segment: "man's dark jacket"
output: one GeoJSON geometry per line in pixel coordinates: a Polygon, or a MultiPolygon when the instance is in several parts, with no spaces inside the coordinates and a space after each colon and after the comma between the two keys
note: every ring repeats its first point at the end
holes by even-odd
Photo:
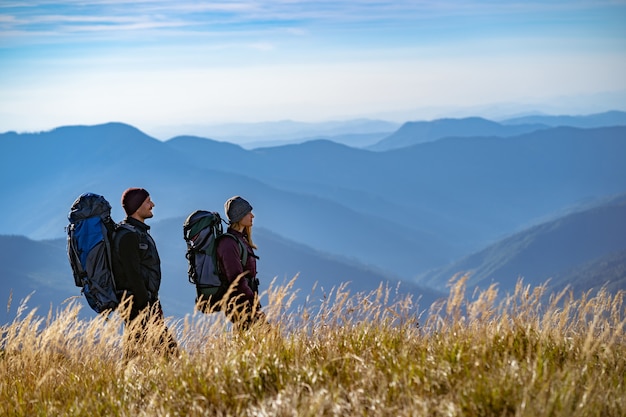
{"type": "Polygon", "coordinates": [[[157,301],[161,280],[160,258],[154,241],[149,233],[150,227],[144,223],[128,216],[120,225],[115,235],[113,261],[116,286],[120,295],[125,293],[134,297],[131,315],[134,316],[145,307],[157,301]]]}

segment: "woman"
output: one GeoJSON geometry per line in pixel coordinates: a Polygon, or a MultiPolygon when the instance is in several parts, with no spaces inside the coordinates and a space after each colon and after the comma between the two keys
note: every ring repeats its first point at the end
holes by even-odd
{"type": "Polygon", "coordinates": [[[264,322],[265,318],[258,300],[258,284],[256,262],[258,258],[253,251],[256,247],[251,238],[254,215],[252,211],[252,207],[246,200],[239,196],[234,196],[227,200],[224,205],[225,213],[229,221],[229,226],[225,235],[219,239],[217,249],[217,260],[221,272],[231,286],[230,293],[227,300],[226,315],[241,329],[246,329],[252,324],[259,321],[264,322]],[[227,235],[234,237],[230,239],[227,235]]]}

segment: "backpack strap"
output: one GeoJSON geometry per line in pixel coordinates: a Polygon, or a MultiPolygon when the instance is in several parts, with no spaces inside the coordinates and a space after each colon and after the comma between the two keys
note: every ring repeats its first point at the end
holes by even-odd
{"type": "MultiPolygon", "coordinates": [[[[232,234],[226,232],[221,235],[220,238],[225,237],[223,236],[228,236],[233,239],[238,243],[240,250],[240,261],[242,266],[242,270],[245,270],[248,258],[248,250],[246,246],[241,240],[240,238],[232,234]]],[[[219,276],[223,286],[224,284],[225,288],[229,287],[230,283],[226,281],[226,277],[223,276],[222,272],[218,269],[219,276]]],[[[246,277],[247,281],[250,278],[246,277]]],[[[217,263],[217,258],[216,261],[217,263]]]]}
{"type": "Polygon", "coordinates": [[[68,226],[67,230],[68,236],[67,241],[68,255],[73,274],[75,281],[75,285],[79,287],[83,287],[83,279],[87,274],[82,265],[80,261],[80,257],[78,251],[76,239],[74,235],[75,227],[76,225],[73,223],[68,226]]]}
{"type": "MultiPolygon", "coordinates": [[[[104,236],[104,240],[108,263],[112,275],[114,276],[113,269],[113,244],[112,239],[115,235],[116,224],[109,215],[103,219],[102,224],[102,232],[104,236]]],[[[117,290],[115,287],[115,279],[113,279],[112,283],[114,291],[117,292],[117,290]]]]}
{"type": "Polygon", "coordinates": [[[116,225],[113,233],[114,237],[114,241],[112,242],[116,253],[119,255],[119,242],[122,236],[129,232],[137,234],[139,239],[139,249],[142,250],[141,246],[143,238],[144,240],[147,233],[143,231],[139,228],[133,225],[126,223],[121,222],[116,225]]]}
{"type": "Polygon", "coordinates": [[[247,263],[248,251],[247,249],[241,240],[236,236],[232,234],[228,233],[224,233],[219,237],[228,236],[232,238],[238,243],[240,250],[240,260],[242,267],[246,268],[245,267],[247,263]]]}

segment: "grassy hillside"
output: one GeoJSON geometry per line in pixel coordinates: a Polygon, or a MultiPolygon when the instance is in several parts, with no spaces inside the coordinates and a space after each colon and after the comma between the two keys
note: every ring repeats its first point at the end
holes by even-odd
{"type": "Polygon", "coordinates": [[[214,317],[196,316],[187,321],[171,323],[183,349],[179,357],[164,358],[148,348],[138,357],[123,361],[119,317],[86,321],[76,320],[76,305],[48,317],[26,312],[17,320],[2,329],[0,373],[0,415],[46,416],[50,415],[217,416],[416,416],[621,416],[626,408],[626,347],[624,331],[624,291],[612,296],[602,291],[581,299],[568,299],[567,292],[553,298],[551,305],[540,304],[546,287],[528,288],[519,283],[514,293],[498,304],[494,287],[467,299],[464,278],[453,286],[449,298],[418,324],[418,318],[413,316],[410,299],[400,299],[388,307],[385,291],[349,296],[340,289],[319,303],[292,315],[283,314],[291,297],[287,287],[271,289],[270,325],[254,328],[246,333],[231,333],[219,314],[214,317]]]}

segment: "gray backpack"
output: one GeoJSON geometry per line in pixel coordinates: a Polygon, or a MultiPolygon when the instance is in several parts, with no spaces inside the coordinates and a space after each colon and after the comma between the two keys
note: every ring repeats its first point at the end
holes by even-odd
{"type": "Polygon", "coordinates": [[[189,282],[195,285],[197,292],[196,303],[201,303],[203,311],[207,312],[220,311],[219,303],[228,290],[229,284],[219,269],[216,252],[218,240],[227,237],[235,239],[240,246],[241,260],[242,265],[246,265],[248,253],[242,242],[236,236],[223,232],[222,220],[219,213],[201,210],[197,210],[188,216],[183,225],[183,236],[187,246],[186,257],[188,261],[188,276],[189,282]]]}

